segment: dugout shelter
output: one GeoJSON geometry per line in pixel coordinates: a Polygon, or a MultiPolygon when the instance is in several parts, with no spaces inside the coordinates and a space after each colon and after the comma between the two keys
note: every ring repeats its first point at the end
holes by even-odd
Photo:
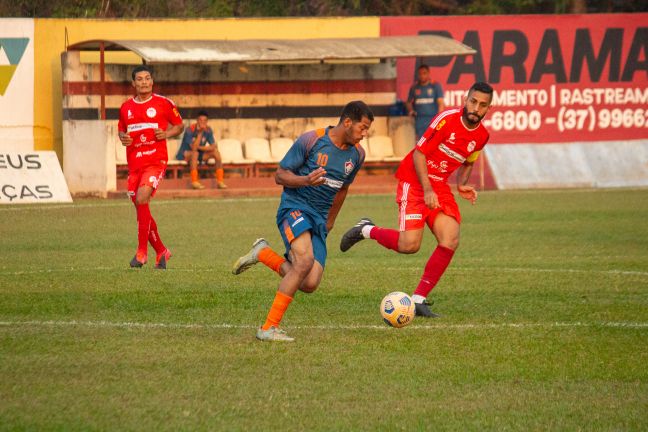
{"type": "MultiPolygon", "coordinates": [[[[90,40],[68,46],[61,56],[63,79],[63,137],[64,173],[72,194],[90,194],[103,196],[117,189],[122,148],[117,137],[117,123],[120,104],[133,95],[129,73],[136,64],[145,63],[154,67],[155,92],[173,99],[188,125],[202,108],[207,111],[217,139],[244,142],[257,138],[270,142],[279,138],[294,139],[304,131],[336,123],[341,107],[350,100],[361,99],[374,109],[375,118],[372,135],[390,138],[396,159],[414,146],[414,134],[410,118],[400,116],[396,109],[396,59],[406,57],[447,57],[475,54],[473,49],[453,39],[434,35],[371,38],[306,39],[298,40],[90,40]]],[[[241,164],[243,176],[260,171],[252,168],[256,162],[245,155],[241,164]]],[[[170,140],[169,160],[174,158],[178,140],[170,140]]]]}

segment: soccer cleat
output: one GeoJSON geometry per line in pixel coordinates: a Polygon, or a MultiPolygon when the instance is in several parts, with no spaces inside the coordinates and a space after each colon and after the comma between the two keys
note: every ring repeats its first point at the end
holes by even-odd
{"type": "Polygon", "coordinates": [[[348,250],[354,245],[360,241],[364,239],[362,232],[363,227],[369,225],[376,225],[368,218],[364,217],[357,222],[355,226],[350,229],[342,236],[340,244],[340,251],[345,252],[348,250]]]}
{"type": "Polygon", "coordinates": [[[155,269],[165,269],[166,271],[166,266],[168,261],[172,256],[171,252],[167,249],[156,257],[156,262],[155,269]]]}
{"type": "Polygon", "coordinates": [[[143,265],[147,263],[147,255],[143,253],[137,252],[135,256],[133,258],[130,263],[130,267],[133,268],[139,268],[143,267],[143,265]]]}
{"type": "Polygon", "coordinates": [[[205,186],[203,185],[199,182],[192,182],[191,185],[193,189],[200,190],[205,189],[205,186]]]}
{"type": "Polygon", "coordinates": [[[227,189],[228,187],[224,182],[220,181],[218,182],[217,183],[217,188],[220,189],[227,189]]]}
{"type": "Polygon", "coordinates": [[[287,335],[285,331],[273,326],[268,329],[264,330],[260,327],[256,333],[256,338],[262,341],[276,341],[291,342],[295,339],[287,335]]]}
{"type": "Polygon", "coordinates": [[[421,303],[415,303],[415,315],[417,316],[421,316],[427,318],[438,318],[442,316],[431,311],[429,307],[433,303],[429,303],[426,299],[421,303]]]}
{"type": "Polygon", "coordinates": [[[258,263],[258,255],[261,250],[269,246],[268,242],[264,238],[259,238],[254,242],[250,251],[245,255],[240,257],[234,264],[232,270],[233,275],[237,275],[245,271],[257,263],[258,263]]]}

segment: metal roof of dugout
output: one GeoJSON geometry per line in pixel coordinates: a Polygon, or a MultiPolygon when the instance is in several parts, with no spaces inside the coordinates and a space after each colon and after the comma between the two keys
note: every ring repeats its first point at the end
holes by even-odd
{"type": "Polygon", "coordinates": [[[279,62],[376,59],[410,57],[462,56],[477,53],[473,49],[453,39],[435,35],[422,35],[418,36],[389,36],[373,38],[337,38],[333,39],[265,40],[94,40],[81,42],[68,46],[66,50],[95,51],[131,51],[138,55],[147,63],[214,63],[237,62],[279,62]]]}

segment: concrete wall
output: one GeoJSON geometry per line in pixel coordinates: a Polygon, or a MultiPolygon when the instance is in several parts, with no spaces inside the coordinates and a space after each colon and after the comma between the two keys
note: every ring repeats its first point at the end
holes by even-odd
{"type": "Polygon", "coordinates": [[[635,140],[631,141],[574,143],[568,144],[536,144],[492,145],[485,148],[498,189],[555,188],[574,187],[613,187],[648,186],[648,140],[635,140]]]}

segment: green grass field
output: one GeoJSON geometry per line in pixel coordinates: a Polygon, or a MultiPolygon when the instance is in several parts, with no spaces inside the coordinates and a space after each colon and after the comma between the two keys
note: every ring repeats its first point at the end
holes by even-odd
{"type": "Polygon", "coordinates": [[[128,201],[79,201],[73,205],[0,207],[0,430],[524,430],[648,430],[648,190],[484,192],[475,208],[463,203],[462,243],[453,263],[433,293],[438,320],[418,319],[402,330],[383,326],[377,307],[383,295],[394,290],[413,291],[434,243],[429,232],[418,255],[400,256],[366,240],[344,255],[338,249],[340,235],[360,216],[369,215],[379,224],[395,228],[397,212],[392,196],[350,196],[330,237],[327,267],[321,288],[312,295],[298,294],[282,324],[297,341],[290,345],[257,342],[254,329],[263,322],[279,279],[261,264],[238,277],[230,274],[231,263],[261,235],[278,247],[282,244],[273,222],[278,199],[154,201],[152,210],[164,239],[175,255],[167,272],[126,268],[135,248],[135,213],[128,201]]]}

